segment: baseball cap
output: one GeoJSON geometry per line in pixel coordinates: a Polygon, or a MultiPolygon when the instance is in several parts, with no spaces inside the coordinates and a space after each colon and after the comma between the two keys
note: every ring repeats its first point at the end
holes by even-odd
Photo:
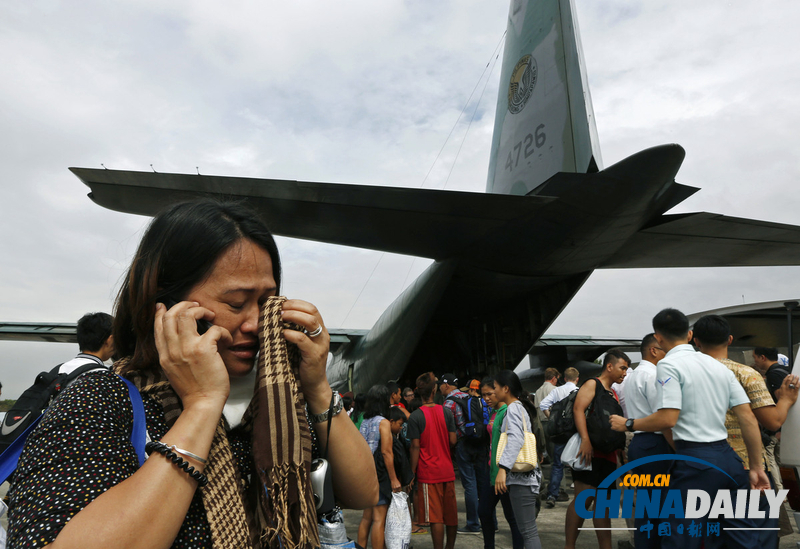
{"type": "Polygon", "coordinates": [[[469,389],[476,390],[480,390],[480,381],[476,379],[474,379],[470,382],[469,387],[469,389]]]}
{"type": "Polygon", "coordinates": [[[458,378],[454,374],[450,373],[445,373],[440,377],[439,384],[443,384],[445,383],[452,386],[458,386],[458,378]]]}

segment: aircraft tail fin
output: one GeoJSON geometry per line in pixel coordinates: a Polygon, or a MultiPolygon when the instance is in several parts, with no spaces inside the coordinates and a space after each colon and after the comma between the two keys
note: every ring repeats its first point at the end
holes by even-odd
{"type": "Polygon", "coordinates": [[[593,110],[575,13],[574,0],[512,0],[510,9],[487,185],[487,193],[526,195],[557,172],[593,173],[602,169],[593,110]]]}

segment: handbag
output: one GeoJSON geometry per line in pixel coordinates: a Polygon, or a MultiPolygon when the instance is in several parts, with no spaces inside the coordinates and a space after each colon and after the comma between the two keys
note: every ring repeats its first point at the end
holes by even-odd
{"type": "MultiPolygon", "coordinates": [[[[536,439],[530,428],[529,419],[527,412],[523,407],[523,421],[528,422],[528,426],[524,430],[524,441],[519,453],[510,472],[519,473],[528,472],[536,468],[538,464],[536,445],[536,439]]],[[[495,461],[499,463],[499,457],[502,456],[508,441],[508,436],[506,431],[502,431],[500,435],[497,446],[496,458],[495,461]]]]}
{"type": "Polygon", "coordinates": [[[561,455],[561,462],[575,471],[591,471],[592,469],[591,459],[588,464],[584,464],[578,456],[582,440],[580,434],[575,432],[566,444],[561,455]]]}

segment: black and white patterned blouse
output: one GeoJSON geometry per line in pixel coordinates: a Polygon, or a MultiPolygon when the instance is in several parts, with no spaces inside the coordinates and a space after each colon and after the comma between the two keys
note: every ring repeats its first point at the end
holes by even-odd
{"type": "MultiPolygon", "coordinates": [[[[133,414],[127,386],[115,373],[99,370],[82,376],[62,393],[27,440],[10,492],[8,546],[16,548],[42,547],[53,541],[70,519],[105,491],[129,477],[140,467],[131,442],[133,414]]],[[[199,489],[195,495],[172,548],[212,548],[210,532],[199,489]]],[[[228,433],[233,454],[238,463],[243,478],[249,478],[252,472],[249,436],[239,428],[228,433]]],[[[158,440],[168,431],[161,407],[147,396],[143,396],[147,428],[151,439],[158,440]]]]}

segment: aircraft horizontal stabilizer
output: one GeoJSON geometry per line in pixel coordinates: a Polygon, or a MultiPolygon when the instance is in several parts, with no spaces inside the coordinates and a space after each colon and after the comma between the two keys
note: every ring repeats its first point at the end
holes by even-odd
{"type": "Polygon", "coordinates": [[[436,259],[451,257],[481,235],[493,232],[515,219],[529,215],[537,208],[554,200],[545,196],[524,197],[481,193],[248,178],[77,168],[69,169],[91,188],[90,198],[101,206],[117,211],[152,216],[170,204],[203,196],[244,200],[260,213],[274,233],[284,236],[436,259]]]}
{"type": "Polygon", "coordinates": [[[800,226],[774,223],[703,212],[686,214],[665,215],[637,232],[618,252],[602,264],[599,268],[645,268],[800,265],[800,226]]]}

